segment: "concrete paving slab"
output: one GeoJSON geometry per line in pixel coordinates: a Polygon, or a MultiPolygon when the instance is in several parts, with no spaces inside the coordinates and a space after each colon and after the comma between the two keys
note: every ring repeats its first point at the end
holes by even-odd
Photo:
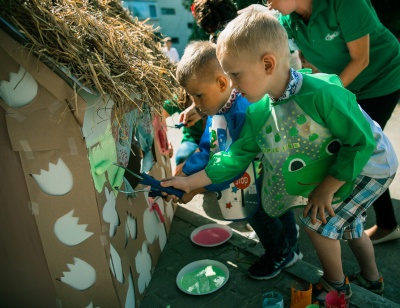
{"type": "MultiPolygon", "coordinates": [[[[290,306],[290,285],[294,278],[299,277],[315,283],[321,273],[319,261],[307,235],[300,228],[300,247],[304,256],[303,260],[281,273],[278,277],[268,281],[257,281],[247,277],[246,268],[264,253],[261,244],[255,239],[251,239],[251,232],[247,230],[245,222],[232,222],[223,220],[213,193],[206,193],[195,197],[191,202],[185,205],[180,205],[176,213],[166,247],[161,256],[141,307],[199,307],[261,307],[261,298],[263,293],[269,290],[275,290],[283,294],[286,308],[290,306]],[[224,287],[213,295],[195,296],[185,294],[176,287],[174,279],[180,268],[190,262],[207,256],[227,263],[233,278],[224,287]],[[214,250],[196,247],[190,240],[190,234],[196,227],[213,222],[219,223],[230,226],[234,232],[233,237],[219,248],[214,250]]],[[[354,294],[351,301],[351,307],[400,307],[400,268],[399,264],[400,256],[400,239],[375,246],[376,258],[379,270],[383,273],[385,280],[385,297],[380,297],[353,285],[354,294]]],[[[400,105],[398,105],[386,127],[385,131],[394,145],[398,157],[400,157],[400,105]]],[[[342,242],[342,256],[345,273],[352,273],[358,270],[357,264],[346,242],[342,242]]],[[[400,222],[400,176],[397,176],[390,188],[397,219],[400,222]]],[[[177,150],[181,137],[180,130],[170,129],[167,136],[177,150]]],[[[369,209],[366,224],[367,229],[375,223],[375,215],[373,209],[369,209]]],[[[167,119],[167,125],[171,126],[178,121],[175,116],[167,119]]],[[[295,211],[300,214],[299,210],[295,211]]]]}

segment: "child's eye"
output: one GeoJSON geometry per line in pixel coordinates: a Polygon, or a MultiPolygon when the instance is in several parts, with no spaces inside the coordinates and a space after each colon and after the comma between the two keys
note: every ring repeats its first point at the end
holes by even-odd
{"type": "Polygon", "coordinates": [[[230,74],[234,77],[237,77],[238,73],[232,73],[230,74]]]}

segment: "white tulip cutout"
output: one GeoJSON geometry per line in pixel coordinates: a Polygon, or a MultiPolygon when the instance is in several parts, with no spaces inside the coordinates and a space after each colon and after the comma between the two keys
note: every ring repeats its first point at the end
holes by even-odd
{"type": "Polygon", "coordinates": [[[31,103],[36,96],[38,92],[38,85],[34,78],[21,66],[20,67],[18,73],[10,72],[9,76],[9,81],[4,80],[0,81],[0,96],[9,107],[13,108],[20,108],[25,106],[31,103]]]}
{"type": "Polygon", "coordinates": [[[67,264],[70,271],[68,272],[63,272],[64,277],[60,278],[61,281],[66,284],[77,290],[85,290],[91,287],[95,283],[96,279],[96,271],[91,265],[84,261],[78,258],[74,257],[74,264],[67,264]]]}
{"type": "Polygon", "coordinates": [[[79,218],[77,217],[73,217],[74,210],[71,210],[70,212],[64,215],[57,220],[54,226],[54,230],[55,234],[59,241],[68,246],[73,246],[77,245],[81,243],[93,235],[93,232],[86,232],[87,224],[78,224],[79,218]]]}
{"type": "Polygon", "coordinates": [[[35,180],[41,190],[45,193],[49,195],[56,196],[61,196],[67,194],[72,189],[73,185],[73,177],[71,171],[61,158],[59,158],[57,164],[49,163],[48,171],[41,169],[39,174],[32,174],[33,179],[35,180]]]}

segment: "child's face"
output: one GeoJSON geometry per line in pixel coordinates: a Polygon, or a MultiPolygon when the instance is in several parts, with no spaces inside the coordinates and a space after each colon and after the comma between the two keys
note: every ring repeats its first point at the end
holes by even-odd
{"type": "Polygon", "coordinates": [[[192,98],[194,102],[196,107],[198,108],[204,113],[208,115],[215,115],[223,107],[230,97],[231,89],[229,86],[229,79],[219,76],[214,81],[208,80],[190,79],[185,88],[187,92],[192,98]]]}
{"type": "Polygon", "coordinates": [[[228,54],[224,54],[220,61],[220,63],[224,71],[231,79],[231,87],[236,89],[250,102],[258,102],[267,92],[268,76],[266,73],[263,61],[261,59],[258,61],[244,61],[228,54]]]}

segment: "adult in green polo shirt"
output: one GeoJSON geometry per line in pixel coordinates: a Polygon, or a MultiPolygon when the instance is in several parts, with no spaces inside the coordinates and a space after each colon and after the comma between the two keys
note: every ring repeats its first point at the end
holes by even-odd
{"type": "MultiPolygon", "coordinates": [[[[298,48],[304,55],[306,59],[324,73],[337,74],[341,79],[344,86],[355,94],[358,102],[369,115],[384,128],[400,98],[400,46],[398,41],[390,31],[383,26],[369,0],[270,0],[266,3],[268,8],[278,10],[282,15],[280,21],[287,31],[290,45],[292,49],[298,48]]],[[[376,214],[376,225],[366,231],[374,244],[400,238],[400,229],[396,220],[389,191],[387,191],[373,203],[376,214]]]]}

